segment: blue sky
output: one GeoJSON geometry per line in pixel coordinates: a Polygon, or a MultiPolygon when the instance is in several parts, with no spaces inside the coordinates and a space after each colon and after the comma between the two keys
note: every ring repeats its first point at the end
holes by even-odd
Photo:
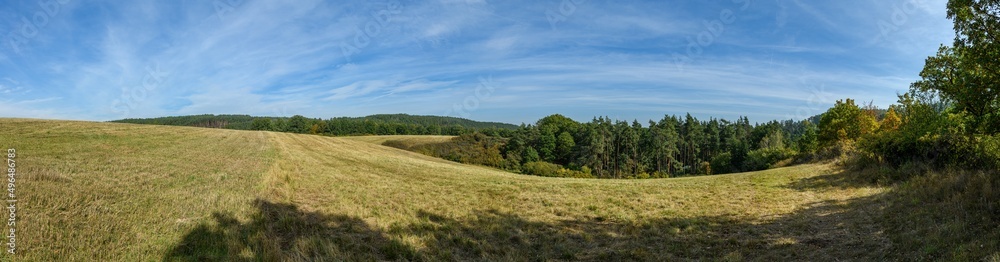
{"type": "Polygon", "coordinates": [[[849,97],[887,106],[917,78],[925,58],[953,39],[952,23],[945,17],[945,0],[860,1],[750,0],[696,1],[610,1],[582,0],[507,1],[485,0],[387,1],[306,1],[218,0],[125,1],[13,0],[0,5],[0,117],[96,120],[198,114],[302,115],[319,118],[390,113],[457,116],[478,120],[527,123],[556,112],[584,122],[596,116],[642,121],[688,112],[699,118],[748,116],[754,122],[805,117],[821,113],[837,99],[849,97]]]}

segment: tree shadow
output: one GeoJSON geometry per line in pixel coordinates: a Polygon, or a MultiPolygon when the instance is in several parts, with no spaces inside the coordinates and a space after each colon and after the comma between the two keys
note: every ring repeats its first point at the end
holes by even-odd
{"type": "MultiPolygon", "coordinates": [[[[974,170],[942,170],[912,169],[897,170],[884,167],[870,167],[858,169],[845,169],[830,174],[801,179],[788,185],[792,190],[807,191],[888,186],[885,192],[868,198],[852,200],[847,217],[857,218],[860,214],[871,224],[870,228],[884,235],[880,238],[888,248],[882,250],[895,260],[917,260],[1000,261],[1000,189],[1000,172],[993,170],[988,171],[974,170]]],[[[822,219],[822,216],[808,215],[821,209],[812,208],[789,217],[806,217],[812,219],[822,219]]],[[[827,207],[844,203],[828,203],[827,207]]],[[[866,226],[856,221],[855,225],[866,226]]]]}
{"type": "Polygon", "coordinates": [[[170,250],[163,260],[168,261],[314,261],[332,257],[338,260],[362,261],[379,260],[413,260],[415,253],[413,249],[398,242],[389,239],[379,231],[373,229],[359,218],[340,215],[329,215],[316,212],[302,211],[293,205],[257,200],[253,203],[257,210],[248,222],[241,222],[231,215],[219,213],[213,214],[213,223],[203,223],[188,232],[178,244],[170,250]]]}
{"type": "Polygon", "coordinates": [[[410,222],[393,224],[386,229],[375,228],[356,217],[301,211],[296,206],[259,200],[254,203],[258,211],[246,223],[226,214],[215,214],[211,222],[202,224],[192,230],[164,256],[164,261],[359,261],[387,260],[408,261],[472,260],[479,261],[539,261],[546,260],[632,261],[721,260],[814,260],[877,259],[886,246],[881,234],[868,218],[873,199],[861,199],[846,203],[818,203],[793,214],[764,221],[753,221],[730,216],[675,217],[638,221],[612,221],[599,217],[538,221],[495,210],[478,210],[456,218],[420,210],[410,222]]]}
{"type": "Polygon", "coordinates": [[[490,210],[478,212],[467,218],[455,219],[427,212],[419,212],[420,222],[407,227],[392,228],[388,233],[392,235],[416,235],[426,240],[427,250],[419,256],[433,260],[518,260],[667,261],[701,259],[734,261],[751,260],[818,260],[879,259],[888,246],[878,230],[872,223],[877,214],[869,211],[873,198],[850,203],[820,203],[794,214],[767,221],[750,221],[730,216],[710,216],[683,218],[670,217],[636,222],[612,222],[597,218],[563,220],[555,222],[530,221],[517,215],[490,210]]]}
{"type": "MultiPolygon", "coordinates": [[[[513,212],[486,209],[444,213],[421,210],[386,227],[373,226],[358,217],[342,214],[304,211],[294,205],[258,200],[254,202],[255,212],[243,221],[229,214],[219,213],[190,231],[164,256],[163,261],[383,261],[387,260],[408,261],[521,261],[582,260],[586,261],[777,260],[837,261],[842,260],[926,260],[930,259],[981,260],[985,257],[1000,258],[1000,228],[996,225],[1000,218],[1000,173],[968,172],[917,177],[882,193],[853,199],[820,201],[802,207],[789,214],[763,218],[732,215],[706,216],[670,216],[647,219],[617,219],[583,211],[566,218],[555,215],[526,217],[513,212]]],[[[794,181],[789,187],[802,191],[873,186],[872,182],[858,177],[866,174],[848,170],[794,181]]]]}
{"type": "Polygon", "coordinates": [[[833,188],[844,189],[867,187],[873,187],[891,185],[892,183],[885,182],[886,174],[879,173],[884,171],[872,168],[860,170],[855,170],[842,168],[828,174],[800,179],[787,185],[786,188],[802,191],[813,191],[833,188]]]}

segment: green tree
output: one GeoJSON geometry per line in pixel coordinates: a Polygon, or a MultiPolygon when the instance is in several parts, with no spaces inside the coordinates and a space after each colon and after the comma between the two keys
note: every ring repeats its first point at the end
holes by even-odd
{"type": "Polygon", "coordinates": [[[278,118],[273,121],[274,127],[273,131],[286,132],[291,132],[289,128],[289,121],[286,119],[282,118],[278,118]]]}
{"type": "Polygon", "coordinates": [[[251,125],[253,130],[273,131],[273,128],[271,119],[265,118],[256,118],[252,121],[251,125]]]}
{"type": "Polygon", "coordinates": [[[819,127],[818,139],[821,146],[828,146],[840,141],[855,141],[863,135],[875,130],[872,128],[877,128],[877,123],[872,115],[864,111],[854,103],[853,99],[848,98],[842,101],[840,100],[821,117],[819,127]]]}
{"type": "Polygon", "coordinates": [[[649,129],[642,140],[645,147],[643,151],[644,159],[646,167],[654,172],[672,173],[671,169],[675,159],[674,157],[677,151],[677,145],[678,135],[671,117],[666,116],[658,122],[649,121],[649,129]]]}
{"type": "Polygon", "coordinates": [[[565,165],[570,163],[572,157],[573,151],[576,146],[573,136],[568,132],[562,132],[556,139],[556,149],[557,163],[565,165]]]}
{"type": "Polygon", "coordinates": [[[289,119],[288,124],[288,128],[287,132],[302,133],[307,133],[311,125],[309,119],[303,116],[299,115],[295,115],[289,119]]]}
{"type": "Polygon", "coordinates": [[[785,148],[783,132],[780,129],[772,131],[760,141],[758,148],[761,149],[785,148]]]}
{"type": "Polygon", "coordinates": [[[533,148],[531,147],[527,147],[523,152],[522,161],[525,163],[535,162],[539,160],[540,160],[538,152],[533,148]]]}
{"type": "Polygon", "coordinates": [[[700,146],[705,138],[704,133],[704,126],[694,117],[689,114],[687,114],[680,129],[680,134],[682,138],[681,157],[680,159],[683,163],[688,171],[684,173],[691,173],[698,167],[696,166],[700,161],[699,157],[701,148],[700,146]]]}
{"type": "Polygon", "coordinates": [[[899,116],[895,111],[894,107],[890,107],[883,118],[879,126],[880,131],[893,131],[898,129],[902,122],[901,118],[899,116]]]}
{"type": "Polygon", "coordinates": [[[543,161],[550,162],[554,162],[556,155],[556,140],[555,136],[551,130],[543,129],[540,134],[536,143],[536,147],[539,155],[543,161]]]}
{"type": "Polygon", "coordinates": [[[817,149],[818,145],[817,137],[818,135],[816,126],[809,121],[804,121],[804,132],[797,142],[799,152],[804,153],[813,152],[817,149]]]}
{"type": "Polygon", "coordinates": [[[1000,44],[997,40],[1000,33],[1000,0],[949,0],[948,5],[948,18],[954,21],[955,37],[952,47],[941,46],[937,54],[926,59],[924,68],[920,74],[922,79],[912,84],[911,88],[923,91],[933,91],[942,97],[954,103],[955,108],[960,111],[968,112],[973,118],[971,131],[992,134],[1000,132],[1000,44]]]}

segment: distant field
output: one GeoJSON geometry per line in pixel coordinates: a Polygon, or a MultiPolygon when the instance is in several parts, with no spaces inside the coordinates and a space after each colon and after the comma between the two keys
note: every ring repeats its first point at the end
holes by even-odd
{"type": "MultiPolygon", "coordinates": [[[[892,247],[878,222],[887,188],[845,183],[838,170],[828,165],[804,165],[750,173],[671,179],[627,180],[563,179],[519,175],[488,168],[460,164],[378,145],[379,141],[417,137],[358,137],[342,138],[282,133],[105,123],[0,119],[0,143],[17,148],[19,169],[18,256],[28,260],[65,261],[80,260],[167,261],[226,260],[315,260],[318,256],[336,260],[622,260],[720,259],[725,260],[804,260],[879,259],[892,247]]],[[[451,137],[418,137],[430,142],[447,140],[451,137]]]]}

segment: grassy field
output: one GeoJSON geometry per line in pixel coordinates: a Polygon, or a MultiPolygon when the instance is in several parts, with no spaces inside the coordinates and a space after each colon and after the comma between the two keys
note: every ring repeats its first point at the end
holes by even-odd
{"type": "Polygon", "coordinates": [[[79,261],[83,260],[162,261],[238,260],[258,261],[369,260],[681,260],[693,259],[744,260],[842,260],[960,258],[963,253],[979,259],[1000,259],[996,240],[957,243],[965,250],[947,245],[948,236],[939,237],[938,250],[919,250],[922,244],[899,240],[917,233],[892,227],[905,222],[888,219],[888,212],[920,211],[920,205],[893,205],[898,199],[915,195],[895,193],[897,188],[854,182],[851,175],[831,165],[802,165],[759,172],[701,177],[637,180],[556,179],[512,174],[488,168],[464,165],[379,145],[381,137],[339,138],[281,133],[85,122],[0,119],[0,145],[18,149],[18,258],[31,261],[79,261]]]}

